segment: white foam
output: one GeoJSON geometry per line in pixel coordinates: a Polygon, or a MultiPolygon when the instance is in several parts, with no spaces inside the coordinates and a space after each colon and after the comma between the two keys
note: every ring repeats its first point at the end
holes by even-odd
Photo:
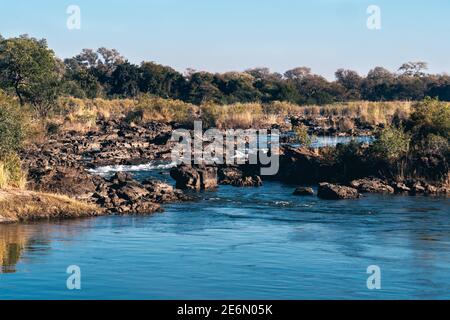
{"type": "Polygon", "coordinates": [[[172,168],[176,167],[176,163],[160,163],[153,161],[145,164],[135,165],[117,165],[103,166],[92,169],[87,169],[91,173],[101,175],[105,175],[118,172],[137,172],[144,171],[163,170],[172,168]]]}

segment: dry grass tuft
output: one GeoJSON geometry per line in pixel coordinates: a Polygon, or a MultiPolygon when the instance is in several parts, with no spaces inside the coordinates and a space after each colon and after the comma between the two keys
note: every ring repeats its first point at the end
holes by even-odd
{"type": "Polygon", "coordinates": [[[72,199],[66,196],[14,189],[0,190],[0,223],[7,223],[47,219],[61,219],[97,216],[103,213],[97,206],[72,199]]]}

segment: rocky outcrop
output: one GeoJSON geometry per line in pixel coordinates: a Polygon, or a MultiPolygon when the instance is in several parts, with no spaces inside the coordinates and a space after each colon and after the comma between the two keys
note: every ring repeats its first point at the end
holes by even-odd
{"type": "Polygon", "coordinates": [[[350,184],[350,186],[356,189],[361,193],[394,193],[394,188],[387,183],[377,178],[367,178],[363,179],[353,180],[350,184]]]}
{"type": "Polygon", "coordinates": [[[190,166],[184,165],[180,165],[180,166],[173,168],[170,172],[171,177],[176,181],[176,189],[197,191],[204,190],[211,190],[217,188],[217,168],[212,166],[200,166],[196,165],[190,166]]]}
{"type": "Polygon", "coordinates": [[[333,184],[327,183],[320,183],[318,190],[318,197],[324,199],[330,200],[349,199],[355,199],[361,197],[357,189],[350,187],[333,184]]]}
{"type": "Polygon", "coordinates": [[[188,197],[179,191],[173,189],[173,187],[163,182],[155,180],[148,180],[140,183],[135,180],[128,173],[117,173],[111,178],[98,186],[96,192],[93,196],[99,206],[107,209],[108,213],[125,214],[150,214],[156,212],[162,211],[160,204],[171,202],[182,201],[188,200],[188,197]]]}
{"type": "Polygon", "coordinates": [[[50,192],[67,195],[79,199],[87,199],[91,197],[95,191],[96,187],[95,183],[95,179],[93,176],[86,172],[84,168],[79,166],[67,167],[57,166],[55,167],[33,167],[29,169],[29,177],[28,188],[32,190],[39,191],[50,192]]]}
{"type": "Polygon", "coordinates": [[[293,195],[298,196],[313,196],[314,194],[314,190],[312,188],[308,187],[297,187],[293,193],[293,195]]]}
{"type": "Polygon", "coordinates": [[[327,178],[331,170],[327,165],[323,158],[318,154],[311,150],[306,148],[296,148],[288,146],[284,146],[281,148],[280,161],[280,165],[278,173],[274,179],[289,183],[294,183],[298,184],[305,183],[316,183],[319,181],[328,180],[327,178]]]}
{"type": "Polygon", "coordinates": [[[219,184],[224,185],[230,185],[238,187],[257,187],[262,186],[263,182],[261,177],[255,173],[255,168],[251,168],[247,166],[237,167],[239,166],[230,166],[228,167],[223,167],[219,169],[218,174],[218,180],[219,184]]]}

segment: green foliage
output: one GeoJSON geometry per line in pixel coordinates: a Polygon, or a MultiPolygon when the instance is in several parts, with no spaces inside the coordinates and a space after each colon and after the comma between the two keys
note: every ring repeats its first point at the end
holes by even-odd
{"type": "Polygon", "coordinates": [[[303,125],[298,126],[294,129],[298,142],[303,146],[308,147],[312,144],[313,140],[308,131],[308,127],[302,124],[303,125]]]}
{"type": "Polygon", "coordinates": [[[0,157],[16,151],[20,148],[24,139],[25,134],[24,125],[24,115],[15,101],[4,94],[0,90],[0,157]]]}
{"type": "Polygon", "coordinates": [[[22,106],[27,102],[31,104],[39,114],[45,117],[54,103],[58,94],[60,66],[57,61],[52,50],[47,48],[47,44],[45,40],[39,40],[25,36],[21,36],[16,38],[5,39],[0,42],[0,82],[3,88],[16,94],[22,106]]]}
{"type": "Polygon", "coordinates": [[[404,156],[408,153],[410,144],[410,136],[406,133],[402,127],[398,128],[393,126],[390,126],[383,129],[378,133],[377,138],[371,147],[372,154],[379,158],[383,160],[392,162],[404,156]]]}
{"type": "Polygon", "coordinates": [[[450,103],[441,102],[436,99],[427,98],[422,101],[418,102],[413,105],[413,111],[411,115],[412,131],[416,140],[424,139],[430,134],[434,134],[449,139],[450,137],[450,103]]]}

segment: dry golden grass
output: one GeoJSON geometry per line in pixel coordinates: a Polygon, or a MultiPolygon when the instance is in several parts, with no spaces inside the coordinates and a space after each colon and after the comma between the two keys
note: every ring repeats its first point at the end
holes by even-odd
{"type": "Polygon", "coordinates": [[[5,156],[0,159],[0,189],[3,189],[9,187],[17,188],[22,190],[25,189],[27,176],[25,172],[21,169],[21,165],[19,157],[15,154],[11,154],[6,156],[5,156]]]}
{"type": "MultiPolygon", "coordinates": [[[[67,97],[59,99],[59,109],[50,121],[60,127],[64,131],[74,131],[82,133],[96,129],[96,121],[100,119],[125,119],[130,122],[144,122],[149,121],[176,122],[186,124],[192,124],[194,120],[202,119],[205,127],[217,127],[222,129],[231,128],[251,128],[266,127],[271,125],[284,123],[287,116],[294,115],[312,118],[317,120],[339,118],[357,119],[370,124],[389,124],[395,115],[403,119],[408,118],[411,111],[411,102],[374,102],[362,101],[334,104],[322,106],[300,106],[292,103],[276,101],[268,104],[256,103],[236,103],[228,105],[221,105],[210,103],[198,106],[178,100],[167,99],[145,95],[136,100],[126,99],[107,100],[103,99],[80,99],[67,97]]],[[[351,123],[340,123],[340,125],[347,128],[352,128],[351,123]]],[[[36,132],[43,132],[36,123],[36,132]]]]}
{"type": "Polygon", "coordinates": [[[223,129],[237,129],[258,128],[262,128],[270,126],[274,124],[279,124],[284,122],[285,117],[291,113],[295,112],[298,106],[291,104],[277,101],[270,104],[252,103],[237,103],[229,105],[222,105],[208,104],[201,106],[201,118],[209,126],[214,126],[223,129]]]}
{"type": "Polygon", "coordinates": [[[391,122],[394,116],[398,116],[402,119],[408,118],[411,112],[411,102],[396,101],[392,102],[377,102],[359,101],[357,102],[352,102],[320,106],[306,106],[298,109],[298,115],[314,118],[321,117],[340,117],[352,119],[359,119],[370,124],[387,124],[391,122]]]}
{"type": "Polygon", "coordinates": [[[72,199],[66,196],[14,189],[8,189],[6,190],[0,190],[0,223],[9,223],[34,220],[51,219],[61,219],[97,216],[103,213],[97,206],[72,199]]]}

